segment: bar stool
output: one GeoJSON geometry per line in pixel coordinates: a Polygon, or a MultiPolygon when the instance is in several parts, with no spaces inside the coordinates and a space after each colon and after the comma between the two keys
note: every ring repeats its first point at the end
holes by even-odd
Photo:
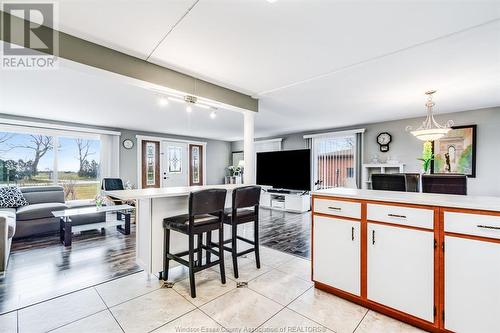
{"type": "Polygon", "coordinates": [[[165,218],[163,222],[164,232],[164,265],[162,277],[165,281],[168,280],[169,261],[173,260],[189,268],[189,274],[191,294],[192,299],[196,297],[195,282],[194,273],[219,264],[220,265],[221,283],[226,284],[224,264],[224,251],[222,242],[218,248],[218,251],[207,245],[203,245],[203,234],[207,232],[207,242],[212,238],[209,236],[215,230],[219,230],[219,239],[223,239],[223,224],[225,200],[227,191],[224,189],[208,189],[200,191],[191,192],[189,196],[189,207],[188,214],[181,215],[165,218]],[[170,232],[171,230],[185,234],[189,236],[189,250],[174,254],[170,253],[170,232]],[[219,259],[213,262],[207,261],[205,265],[202,264],[202,250],[206,250],[207,259],[212,254],[216,255],[219,259]],[[194,236],[197,235],[197,248],[194,247],[194,236]],[[181,258],[188,255],[188,261],[181,258]],[[195,262],[195,252],[197,256],[195,262]]]}
{"type": "MultiPolygon", "coordinates": [[[[224,224],[231,224],[232,234],[232,239],[224,240],[224,244],[231,243],[231,247],[224,246],[224,250],[228,251],[232,253],[233,269],[235,278],[239,278],[237,259],[237,257],[253,252],[255,252],[256,266],[259,270],[260,266],[259,241],[258,225],[259,215],[259,204],[261,191],[261,187],[252,185],[236,188],[233,190],[232,197],[232,208],[224,210],[224,224]],[[254,223],[254,240],[247,239],[237,234],[238,225],[247,223],[252,222],[254,223]],[[253,248],[248,249],[241,252],[237,252],[237,240],[240,240],[249,244],[253,245],[253,248]]],[[[217,245],[218,244],[209,242],[209,244],[217,245]]]]}

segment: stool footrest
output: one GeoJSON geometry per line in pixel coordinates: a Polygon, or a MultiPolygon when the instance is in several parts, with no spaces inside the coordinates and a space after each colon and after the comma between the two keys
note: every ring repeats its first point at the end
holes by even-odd
{"type": "Polygon", "coordinates": [[[254,245],[255,245],[255,242],[250,240],[237,235],[236,238],[249,244],[254,245]]]}

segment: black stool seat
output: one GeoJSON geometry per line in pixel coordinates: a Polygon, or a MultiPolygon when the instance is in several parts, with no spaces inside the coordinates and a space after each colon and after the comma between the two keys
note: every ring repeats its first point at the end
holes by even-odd
{"type": "MultiPolygon", "coordinates": [[[[189,223],[189,214],[180,215],[166,218],[165,218],[163,222],[163,227],[182,232],[186,233],[188,231],[189,223]]],[[[193,218],[193,226],[195,230],[199,228],[207,229],[207,226],[210,230],[214,230],[218,229],[219,218],[213,215],[208,214],[200,215],[193,218]]]]}

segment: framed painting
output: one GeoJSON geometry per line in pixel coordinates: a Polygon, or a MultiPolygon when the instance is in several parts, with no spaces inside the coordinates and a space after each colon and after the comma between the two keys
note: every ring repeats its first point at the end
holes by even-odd
{"type": "Polygon", "coordinates": [[[448,132],[446,136],[433,142],[434,161],[431,166],[431,172],[438,174],[449,173],[464,174],[473,179],[476,175],[476,145],[477,125],[469,125],[467,126],[455,126],[448,132]]]}

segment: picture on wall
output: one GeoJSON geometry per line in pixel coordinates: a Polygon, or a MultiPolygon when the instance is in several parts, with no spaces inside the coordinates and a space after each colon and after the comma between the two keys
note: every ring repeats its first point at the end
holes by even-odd
{"type": "Polygon", "coordinates": [[[463,174],[473,178],[476,174],[476,125],[469,125],[467,126],[455,126],[448,132],[446,136],[433,142],[434,161],[432,165],[431,172],[436,174],[443,173],[452,173],[463,174]]]}

